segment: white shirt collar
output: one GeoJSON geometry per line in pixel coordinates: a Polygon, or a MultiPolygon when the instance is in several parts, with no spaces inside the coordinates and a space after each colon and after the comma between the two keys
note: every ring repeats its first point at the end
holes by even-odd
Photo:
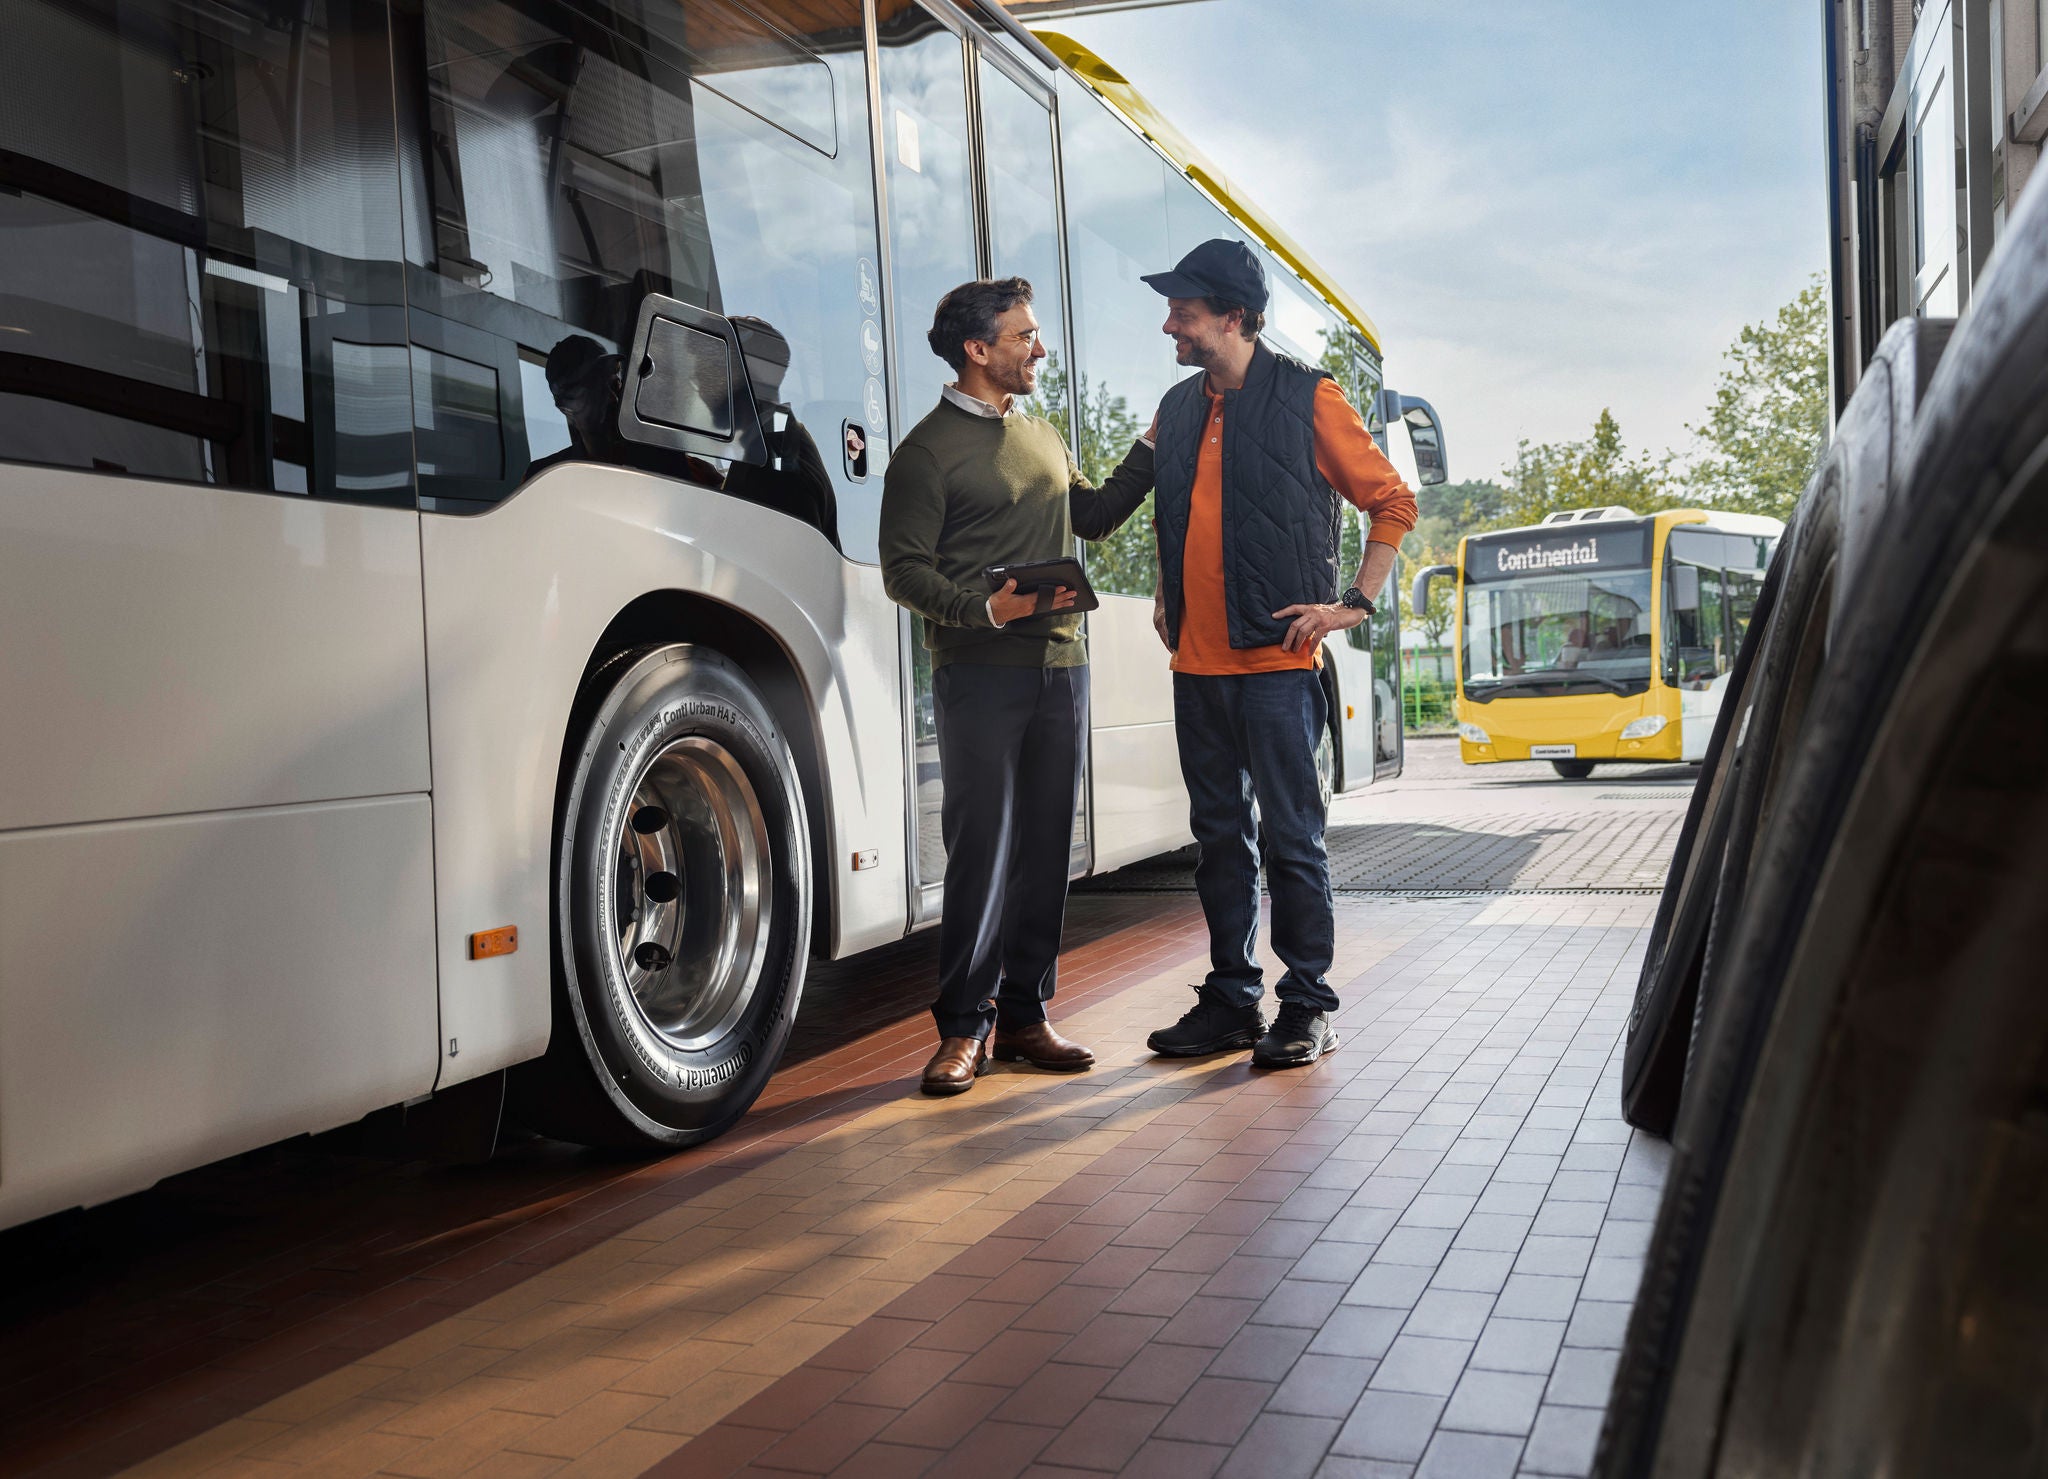
{"type": "Polygon", "coordinates": [[[1010,410],[1006,412],[987,402],[960,390],[956,384],[949,383],[942,386],[942,398],[960,409],[975,415],[995,419],[999,419],[1020,413],[1016,397],[1012,397],[1010,410]]]}

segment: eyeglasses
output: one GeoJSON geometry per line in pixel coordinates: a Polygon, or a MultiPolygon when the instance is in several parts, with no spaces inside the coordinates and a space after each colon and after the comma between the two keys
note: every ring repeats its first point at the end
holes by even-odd
{"type": "Polygon", "coordinates": [[[1014,339],[1024,346],[1029,347],[1040,341],[1040,331],[1037,327],[1024,330],[996,335],[994,343],[1014,339]]]}

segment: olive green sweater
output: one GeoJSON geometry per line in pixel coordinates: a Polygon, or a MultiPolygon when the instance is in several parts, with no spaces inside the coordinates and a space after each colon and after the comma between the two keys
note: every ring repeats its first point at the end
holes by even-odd
{"type": "Polygon", "coordinates": [[[1142,503],[1152,484],[1152,449],[1139,441],[1101,488],[1093,487],[1073,464],[1063,437],[1048,421],[1032,415],[980,416],[942,400],[893,451],[886,475],[880,516],[879,547],[885,587],[891,599],[923,616],[935,666],[955,661],[1053,668],[1083,664],[1086,656],[1081,614],[1029,616],[995,628],[988,614],[987,566],[1073,556],[1076,538],[1101,539],[1118,529],[1142,503]]]}

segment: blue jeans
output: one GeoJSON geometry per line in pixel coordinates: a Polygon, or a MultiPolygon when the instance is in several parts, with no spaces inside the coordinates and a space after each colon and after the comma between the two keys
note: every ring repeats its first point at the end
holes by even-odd
{"type": "Polygon", "coordinates": [[[1212,967],[1207,983],[1235,1005],[1252,1006],[1263,994],[1262,972],[1255,955],[1258,922],[1260,843],[1253,824],[1253,796],[1257,798],[1272,916],[1273,948],[1287,969],[1275,988],[1276,998],[1332,1013],[1340,1005],[1326,978],[1333,956],[1334,922],[1315,749],[1328,721],[1326,694],[1315,671],[1291,670],[1239,675],[1174,675],[1176,734],[1181,768],[1191,802],[1191,828],[1200,849],[1195,881],[1210,933],[1212,967]]]}

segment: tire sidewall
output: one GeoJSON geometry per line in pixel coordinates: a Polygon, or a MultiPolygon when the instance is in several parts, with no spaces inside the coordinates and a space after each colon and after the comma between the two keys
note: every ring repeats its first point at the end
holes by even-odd
{"type": "Polygon", "coordinates": [[[647,651],[622,669],[594,712],[569,768],[556,882],[557,960],[565,996],[595,1079],[622,1118],[649,1142],[679,1147],[715,1135],[743,1113],[764,1087],[783,1049],[796,1011],[809,947],[808,832],[792,757],[765,704],[741,671],[717,653],[679,643],[647,651]],[[610,847],[649,760],[678,740],[695,736],[719,745],[737,764],[753,790],[767,827],[769,857],[763,955],[749,998],[738,1016],[710,1042],[689,1050],[662,1039],[640,1016],[607,935],[605,893],[610,872],[610,847]]]}

